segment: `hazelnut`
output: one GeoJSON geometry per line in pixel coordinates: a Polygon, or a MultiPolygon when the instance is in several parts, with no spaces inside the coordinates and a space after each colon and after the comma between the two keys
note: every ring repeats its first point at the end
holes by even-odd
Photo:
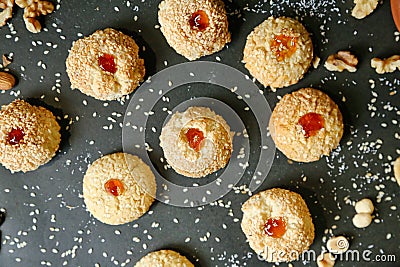
{"type": "Polygon", "coordinates": [[[355,215],[352,220],[354,226],[358,228],[364,228],[370,225],[372,221],[372,217],[371,214],[367,213],[359,213],[355,215]]]}
{"type": "Polygon", "coordinates": [[[357,213],[365,213],[372,214],[374,210],[374,206],[371,200],[366,198],[363,199],[359,201],[355,204],[355,209],[357,213]]]}
{"type": "Polygon", "coordinates": [[[320,267],[333,267],[335,263],[335,259],[333,255],[330,253],[325,253],[323,254],[318,256],[317,261],[317,266],[320,267]]]}
{"type": "Polygon", "coordinates": [[[395,160],[394,165],[394,176],[400,186],[400,157],[399,157],[395,160]]]}

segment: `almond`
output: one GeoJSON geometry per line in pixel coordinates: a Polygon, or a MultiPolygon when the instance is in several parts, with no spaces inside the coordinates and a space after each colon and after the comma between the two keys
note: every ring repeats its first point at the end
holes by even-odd
{"type": "Polygon", "coordinates": [[[8,90],[14,87],[16,81],[14,76],[12,74],[5,72],[0,72],[0,90],[8,90]]]}

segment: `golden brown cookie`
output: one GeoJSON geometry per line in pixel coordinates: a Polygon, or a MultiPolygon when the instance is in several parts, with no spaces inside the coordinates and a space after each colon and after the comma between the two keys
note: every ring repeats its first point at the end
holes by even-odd
{"type": "Polygon", "coordinates": [[[113,100],[133,92],[144,78],[145,72],[144,60],[140,58],[138,54],[139,50],[138,46],[132,38],[120,32],[110,28],[99,30],[89,36],[74,42],[66,61],[67,72],[73,89],[78,89],[83,93],[100,100],[113,100]]]}
{"type": "Polygon", "coordinates": [[[274,188],[259,193],[253,196],[242,205],[243,216],[241,227],[247,238],[251,248],[268,262],[287,262],[295,260],[305,251],[309,248],[314,239],[314,227],[310,213],[306,204],[302,197],[298,194],[288,190],[278,188],[274,188]]]}
{"type": "Polygon", "coordinates": [[[310,66],[313,58],[313,46],[309,34],[302,24],[295,19],[284,17],[270,17],[256,27],[248,36],[244,51],[243,61],[250,74],[266,87],[276,88],[280,88],[296,84],[303,76],[310,66]]]}
{"type": "Polygon", "coordinates": [[[118,225],[130,222],[137,219],[147,212],[152,204],[156,193],[156,184],[155,177],[151,170],[139,157],[125,153],[115,153],[98,158],[88,169],[83,180],[83,193],[84,201],[89,212],[97,219],[104,223],[112,225],[118,225]]]}
{"type": "Polygon", "coordinates": [[[232,152],[232,141],[233,135],[230,131],[230,128],[224,119],[208,108],[204,107],[191,107],[182,113],[176,112],[163,128],[160,137],[160,145],[164,151],[164,155],[168,163],[178,173],[188,177],[197,178],[205,176],[225,167],[229,160],[232,152]]]}
{"type": "Polygon", "coordinates": [[[135,264],[135,267],[194,267],[194,265],[184,256],[183,256],[176,252],[171,250],[162,250],[158,251],[152,252],[145,256],[139,261],[135,264]]]}
{"type": "Polygon", "coordinates": [[[60,127],[51,111],[43,107],[33,106],[22,100],[16,100],[11,103],[2,107],[0,114],[0,163],[12,172],[25,172],[35,170],[52,159],[58,150],[61,139],[60,131],[60,127]]]}
{"type": "Polygon", "coordinates": [[[161,26],[161,31],[165,37],[169,45],[178,53],[190,60],[194,60],[206,55],[209,55],[221,50],[231,39],[228,29],[228,22],[223,1],[219,0],[188,0],[184,1],[176,0],[163,0],[159,6],[158,19],[161,26]]]}
{"type": "Polygon", "coordinates": [[[290,159],[300,162],[310,162],[319,160],[321,156],[328,155],[332,150],[338,146],[343,134],[343,124],[342,115],[338,107],[332,99],[324,93],[318,90],[310,88],[304,88],[284,96],[278,103],[272,113],[269,124],[269,129],[272,137],[278,149],[290,159]]]}

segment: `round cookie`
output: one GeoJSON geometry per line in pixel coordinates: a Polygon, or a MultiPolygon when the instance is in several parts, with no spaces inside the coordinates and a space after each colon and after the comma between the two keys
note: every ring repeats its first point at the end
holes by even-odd
{"type": "Polygon", "coordinates": [[[89,36],[74,42],[66,61],[66,69],[73,89],[79,89],[82,93],[100,100],[113,100],[133,92],[144,78],[145,72],[144,60],[138,57],[139,47],[132,38],[114,29],[108,28],[103,30],[98,30],[89,36]]]}
{"type": "Polygon", "coordinates": [[[152,252],[148,254],[138,261],[135,265],[135,267],[150,267],[148,266],[157,267],[161,266],[164,267],[194,267],[194,265],[184,256],[183,256],[176,252],[171,250],[160,250],[158,251],[152,252]]]}
{"type": "Polygon", "coordinates": [[[147,212],[152,204],[156,193],[156,184],[155,177],[151,170],[139,157],[125,153],[116,153],[104,156],[98,159],[90,165],[83,179],[83,197],[88,211],[97,219],[104,223],[112,225],[118,225],[127,223],[137,219],[147,212]]]}
{"type": "Polygon", "coordinates": [[[314,226],[307,205],[300,195],[288,190],[278,188],[274,188],[259,193],[253,196],[242,205],[243,217],[241,224],[242,230],[246,236],[251,248],[268,262],[288,262],[298,259],[304,251],[308,250],[314,239],[314,226]]]}
{"type": "Polygon", "coordinates": [[[176,112],[162,129],[160,137],[160,145],[164,151],[164,155],[169,165],[178,173],[188,177],[197,178],[205,176],[225,167],[229,160],[232,152],[232,141],[233,135],[230,131],[230,128],[224,119],[208,108],[204,107],[191,107],[182,113],[176,112]]]}
{"type": "Polygon", "coordinates": [[[330,97],[321,91],[311,88],[304,88],[289,94],[285,95],[278,103],[272,113],[269,124],[269,129],[272,137],[278,149],[290,159],[300,162],[310,162],[319,160],[321,156],[328,155],[332,150],[338,146],[343,134],[343,124],[342,115],[338,107],[330,97]]]}
{"type": "Polygon", "coordinates": [[[161,30],[169,45],[179,54],[190,60],[194,60],[206,55],[209,55],[221,50],[227,43],[231,41],[231,37],[228,28],[228,22],[223,1],[219,0],[188,0],[184,1],[176,0],[164,0],[159,5],[158,19],[161,26],[161,30]]]}
{"type": "Polygon", "coordinates": [[[297,83],[303,76],[310,66],[313,58],[313,46],[309,34],[302,24],[295,19],[284,17],[270,17],[259,25],[248,35],[244,51],[243,61],[250,74],[258,80],[264,87],[270,86],[272,89],[286,87],[297,83]]]}
{"type": "Polygon", "coordinates": [[[23,100],[16,100],[11,103],[2,107],[0,111],[0,163],[13,173],[21,171],[24,172],[35,170],[52,159],[58,150],[61,139],[60,131],[60,127],[51,111],[39,106],[33,106],[23,100]]]}

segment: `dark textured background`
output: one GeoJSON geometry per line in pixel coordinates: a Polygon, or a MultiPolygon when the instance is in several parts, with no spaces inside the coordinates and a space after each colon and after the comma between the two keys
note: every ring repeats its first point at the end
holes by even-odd
{"type": "MultiPolygon", "coordinates": [[[[136,261],[150,251],[166,248],[174,249],[187,256],[198,266],[262,266],[249,247],[240,228],[241,205],[249,196],[230,192],[223,200],[227,207],[206,206],[199,208],[177,208],[157,202],[151,208],[152,212],[134,222],[120,226],[108,226],[97,221],[86,212],[81,198],[83,177],[88,165],[99,157],[122,149],[120,123],[127,106],[116,102],[108,102],[108,106],[79,92],[70,90],[64,62],[71,44],[81,33],[86,36],[98,29],[112,27],[132,36],[145,50],[142,54],[146,62],[147,74],[152,75],[168,66],[187,61],[169,48],[157,26],[157,1],[132,1],[128,8],[125,1],[82,1],[70,0],[61,2],[60,9],[42,19],[43,24],[48,30],[35,35],[27,32],[22,20],[23,11],[15,6],[13,18],[10,22],[16,32],[5,26],[0,29],[0,54],[14,53],[10,71],[18,77],[19,82],[15,89],[0,94],[0,104],[6,104],[18,97],[49,107],[55,114],[63,118],[60,122],[64,128],[71,123],[69,130],[64,132],[60,151],[50,163],[33,172],[12,174],[4,168],[0,168],[0,208],[7,209],[7,217],[1,229],[0,266],[93,266],[97,263],[103,266],[132,266],[136,261]],[[104,130],[102,126],[113,124],[113,130],[104,130]],[[210,236],[206,242],[201,241],[208,231],[210,236]],[[37,63],[46,63],[47,69],[40,68],[37,63]],[[114,6],[119,6],[119,13],[114,10],[114,6]]],[[[344,116],[346,130],[339,149],[329,157],[310,164],[289,163],[278,150],[271,171],[259,190],[277,187],[288,188],[300,193],[308,203],[316,228],[316,236],[312,249],[320,252],[324,235],[344,235],[350,238],[351,248],[360,250],[371,249],[372,255],[395,254],[400,261],[398,235],[399,213],[396,207],[399,199],[399,187],[391,178],[390,162],[399,156],[399,124],[391,121],[399,119],[398,72],[379,76],[368,65],[372,57],[387,57],[400,52],[394,35],[395,27],[391,18],[389,1],[385,0],[371,16],[359,21],[350,16],[353,1],[280,1],[271,5],[262,1],[242,1],[226,2],[233,41],[222,51],[201,60],[220,61],[247,73],[241,61],[245,39],[252,29],[271,14],[297,17],[311,33],[316,53],[323,60],[318,69],[311,69],[299,83],[274,93],[266,88],[265,95],[272,109],[278,101],[277,97],[297,89],[311,85],[328,93],[339,105],[344,116]],[[368,196],[375,202],[377,222],[365,229],[357,229],[350,223],[355,209],[344,201],[345,196],[354,201],[368,196]],[[357,73],[329,73],[321,64],[331,53],[348,48],[357,55],[360,61],[357,73]],[[379,190],[384,193],[381,204],[376,202],[379,190]],[[376,108],[376,116],[371,118],[371,106],[376,108]],[[369,79],[374,79],[376,86],[370,89],[369,79]],[[377,138],[383,141],[381,148],[376,146],[377,138]],[[376,175],[377,179],[367,179],[368,173],[376,175]],[[359,149],[362,143],[371,149],[359,149]],[[387,127],[381,127],[382,122],[387,123],[387,127]]],[[[210,96],[216,93],[211,86],[195,86],[171,97],[173,104],[188,99],[193,95],[210,96]]],[[[377,263],[339,261],[336,266],[376,266],[377,263]]],[[[297,261],[293,266],[312,265],[316,263],[297,261]]],[[[398,263],[380,263],[381,266],[398,266],[398,263]]],[[[252,140],[253,149],[257,149],[257,144],[252,140]]],[[[246,177],[239,184],[245,183],[246,177]]]]}

